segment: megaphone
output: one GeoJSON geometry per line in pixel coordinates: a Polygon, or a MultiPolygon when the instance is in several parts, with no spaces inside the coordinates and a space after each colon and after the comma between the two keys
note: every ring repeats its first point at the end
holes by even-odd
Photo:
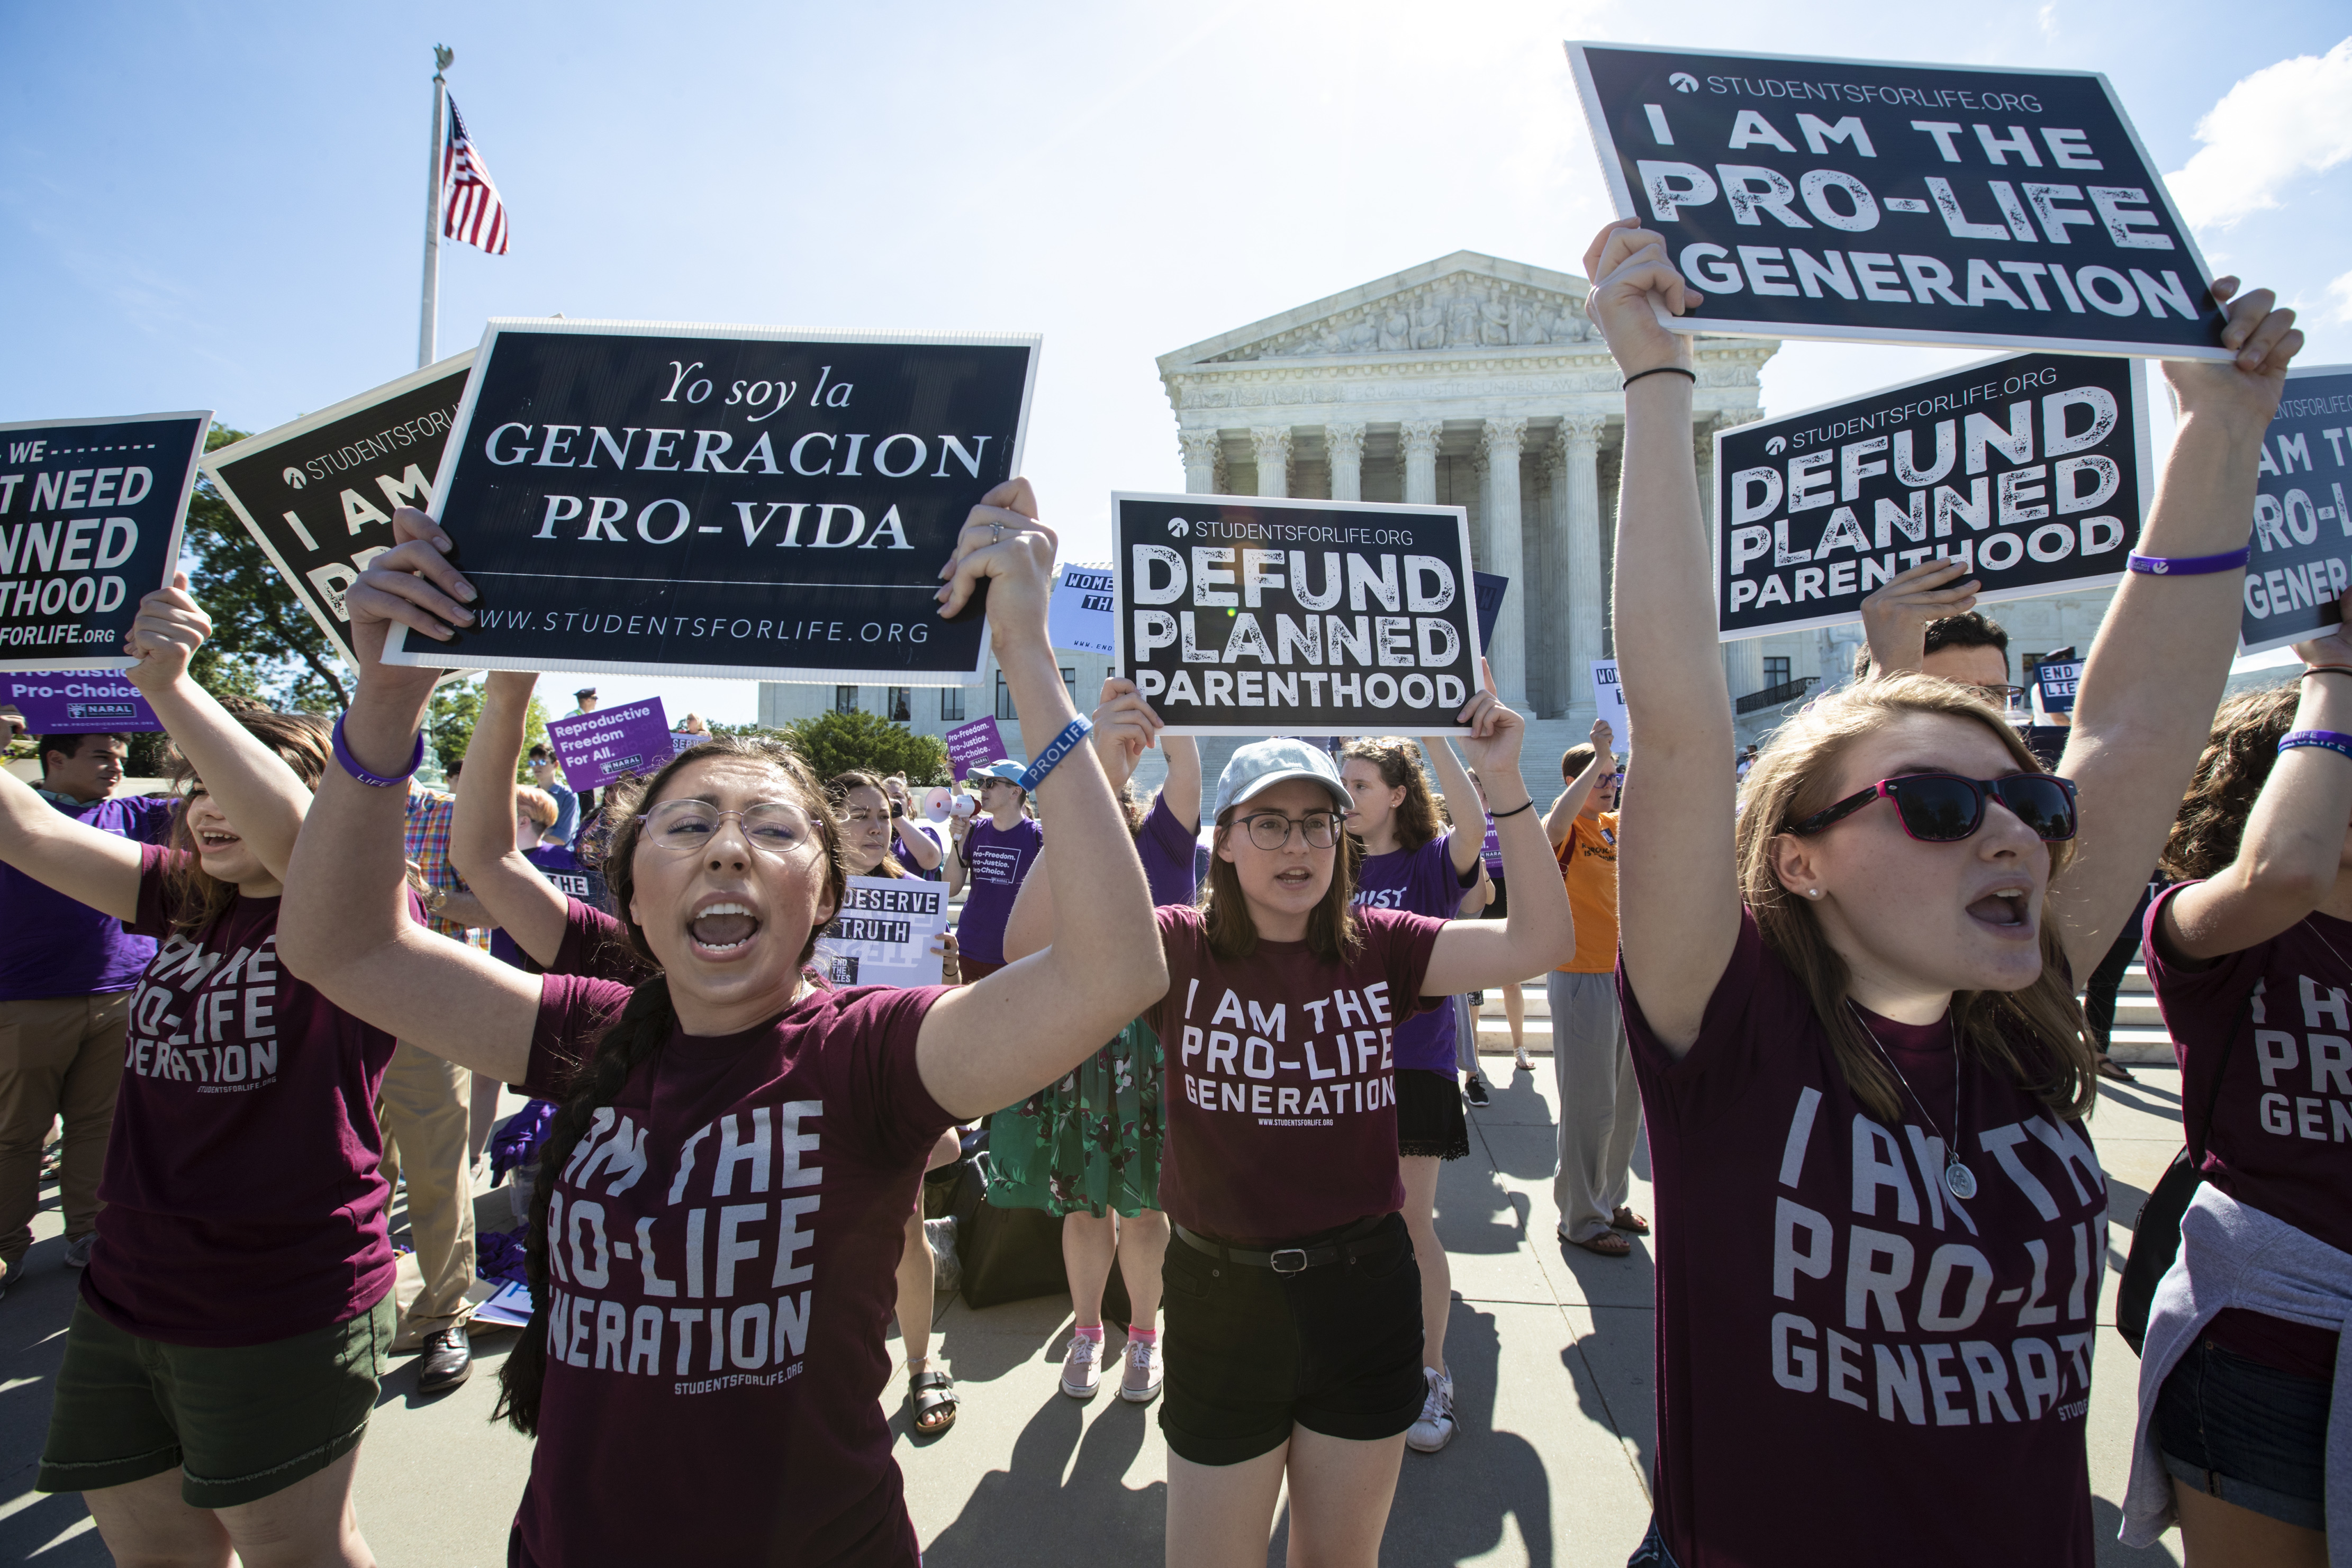
{"type": "Polygon", "coordinates": [[[968,819],[973,815],[978,806],[974,797],[941,787],[934,787],[927,791],[922,800],[921,809],[926,819],[935,823],[943,821],[952,817],[968,819]]]}

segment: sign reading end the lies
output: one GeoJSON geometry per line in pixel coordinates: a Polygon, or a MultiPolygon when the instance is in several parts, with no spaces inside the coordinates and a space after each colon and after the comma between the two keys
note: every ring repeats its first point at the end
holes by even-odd
{"type": "Polygon", "coordinates": [[[2120,580],[2152,489],[2143,381],[2133,361],[2032,353],[1882,390],[1860,399],[1717,431],[1715,574],[1719,637],[1726,642],[1858,620],[1862,600],[1901,571],[1937,557],[1958,558],[1981,584],[1979,601],[1993,602],[2110,585],[2120,580]]]}
{"type": "Polygon", "coordinates": [[[1478,685],[1480,651],[1465,509],[1457,507],[1178,495],[1113,495],[1119,664],[1174,734],[1461,734],[1456,714],[1478,685]]]}
{"type": "Polygon", "coordinates": [[[2242,591],[2242,642],[2244,653],[2267,651],[2329,633],[2340,623],[2339,600],[2352,581],[2352,366],[2291,367],[2281,403],[2267,431],[2259,466],[2251,557],[2242,591]]]}
{"type": "Polygon", "coordinates": [[[436,517],[457,542],[457,559],[479,592],[476,622],[450,642],[415,645],[396,628],[386,661],[430,665],[920,685],[954,685],[979,673],[986,647],[983,612],[940,621],[932,596],[971,507],[1017,470],[1039,345],[1035,338],[902,334],[817,334],[776,329],[495,319],[485,332],[434,487],[436,517]]]}

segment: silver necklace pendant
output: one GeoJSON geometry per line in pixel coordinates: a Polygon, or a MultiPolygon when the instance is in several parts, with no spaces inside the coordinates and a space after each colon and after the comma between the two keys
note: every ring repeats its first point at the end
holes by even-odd
{"type": "Polygon", "coordinates": [[[1953,1198],[1963,1201],[1972,1200],[1977,1194],[1978,1188],[1977,1182],[1971,1171],[1955,1156],[1948,1156],[1948,1163],[1943,1173],[1944,1185],[1953,1198]]]}

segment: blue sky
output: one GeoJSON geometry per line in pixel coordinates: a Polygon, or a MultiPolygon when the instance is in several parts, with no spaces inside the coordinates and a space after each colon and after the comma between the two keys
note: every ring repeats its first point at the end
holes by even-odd
{"type": "MultiPolygon", "coordinates": [[[[2273,286],[2304,309],[2311,362],[2352,361],[2352,31],[2340,5],[2091,5],[1976,0],[1961,37],[1943,8],[1872,5],[555,5],[0,6],[0,420],[204,407],[260,430],[414,367],[434,42],[457,48],[450,87],[508,201],[515,237],[503,258],[450,246],[442,270],[442,353],[469,345],[489,315],[563,314],[860,328],[1036,329],[1046,339],[1026,464],[1075,559],[1102,554],[1110,489],[1181,487],[1173,422],[1151,364],[1156,354],[1462,247],[1573,272],[1607,201],[1559,43],[1567,37],[1883,58],[2104,69],[2196,222],[2210,261],[2273,286]]],[[[1791,344],[1765,372],[1769,405],[1823,402],[1973,356],[1930,350],[1791,344]]],[[[749,718],[749,685],[667,682],[675,705],[749,718]]]]}

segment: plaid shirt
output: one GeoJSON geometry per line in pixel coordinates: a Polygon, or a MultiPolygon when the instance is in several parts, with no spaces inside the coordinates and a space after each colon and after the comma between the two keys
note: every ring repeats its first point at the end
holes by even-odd
{"type": "MultiPolygon", "coordinates": [[[[456,803],[455,796],[420,789],[411,790],[406,798],[404,836],[406,859],[415,862],[428,888],[457,893],[468,891],[449,863],[449,840],[456,803]]],[[[472,931],[443,919],[429,916],[426,923],[434,931],[487,950],[489,941],[488,931],[472,931]]]]}

